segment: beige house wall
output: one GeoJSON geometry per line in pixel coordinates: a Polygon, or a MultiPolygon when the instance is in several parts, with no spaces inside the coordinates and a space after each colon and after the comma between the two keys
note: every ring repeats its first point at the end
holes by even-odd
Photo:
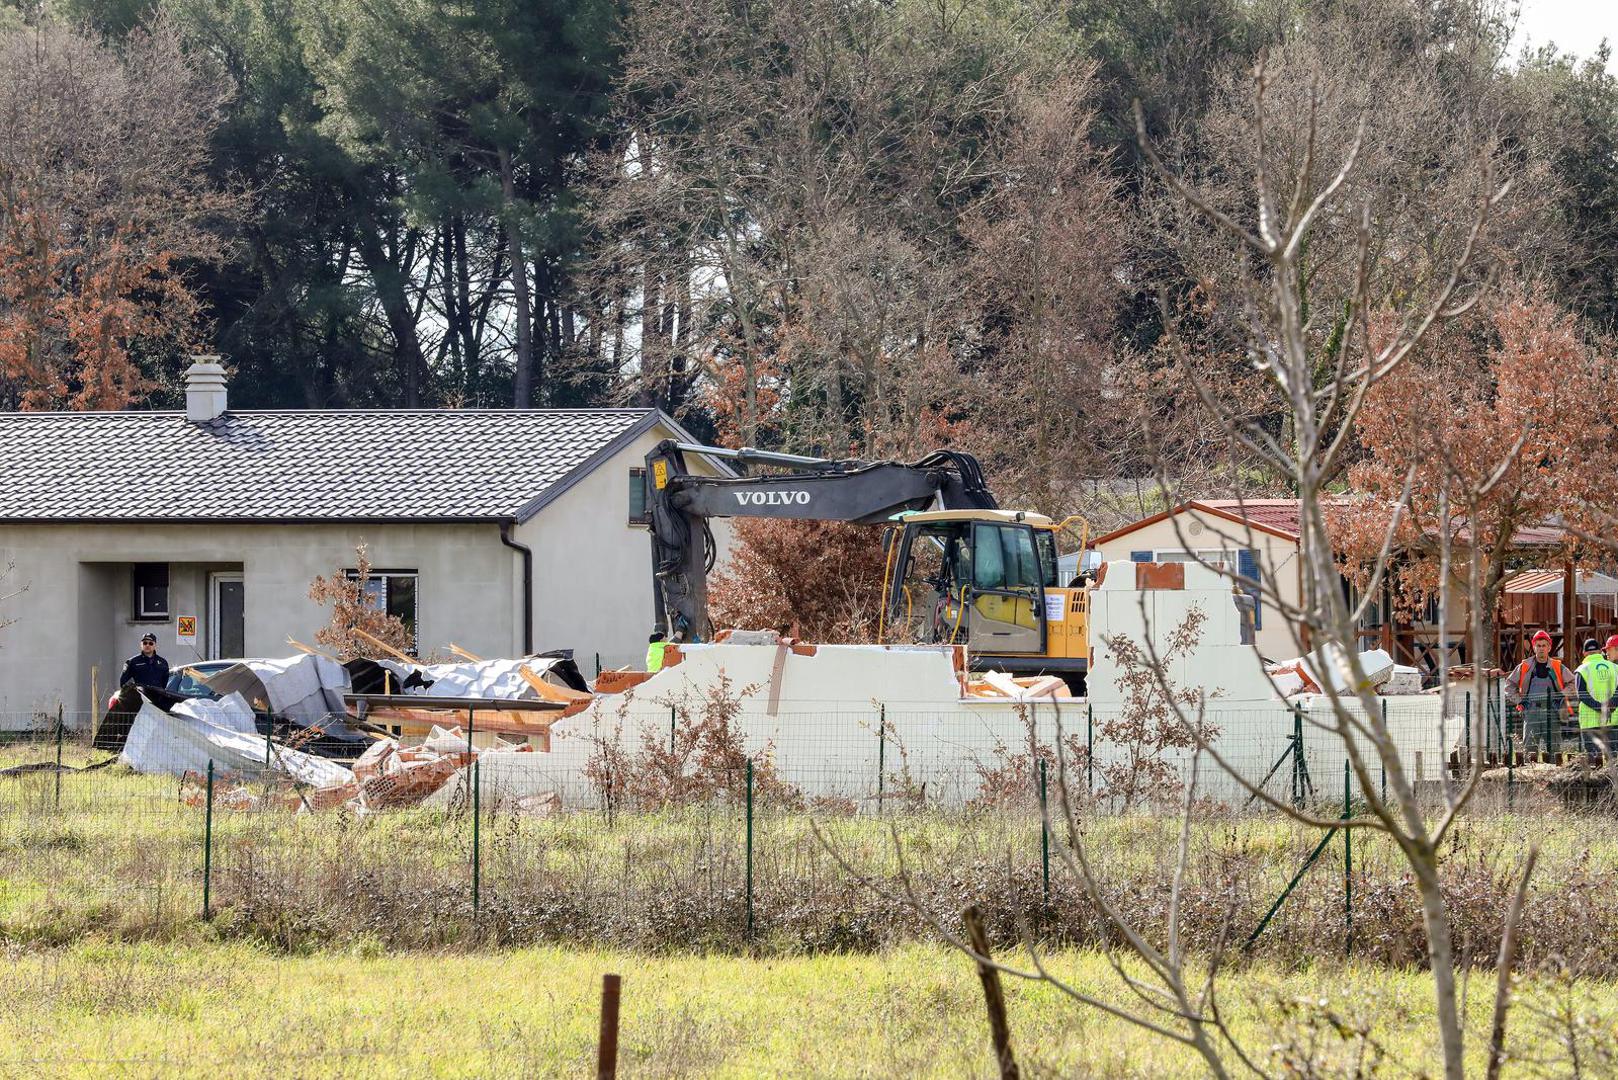
{"type": "MultiPolygon", "coordinates": [[[[642,667],[655,617],[651,540],[647,528],[627,525],[630,469],[642,467],[647,453],[668,434],[654,428],[629,445],[610,462],[587,475],[513,532],[513,538],[534,551],[535,609],[535,649],[574,648],[578,664],[587,677],[592,675],[597,652],[603,668],[642,667]]],[[[731,525],[725,518],[711,521],[721,566],[729,550],[731,525]]],[[[688,457],[687,466],[698,475],[718,475],[703,459],[688,457]]]]}
{"type": "MultiPolygon", "coordinates": [[[[1192,509],[1140,528],[1099,545],[1103,561],[1129,561],[1133,552],[1149,550],[1157,552],[1193,549],[1198,551],[1231,550],[1248,547],[1256,549],[1260,573],[1287,603],[1295,605],[1300,595],[1298,552],[1296,542],[1254,529],[1249,543],[1246,527],[1231,520],[1192,509]]],[[[1264,602],[1255,638],[1259,654],[1272,659],[1285,659],[1300,654],[1295,627],[1280,617],[1273,603],[1264,602]]]]}

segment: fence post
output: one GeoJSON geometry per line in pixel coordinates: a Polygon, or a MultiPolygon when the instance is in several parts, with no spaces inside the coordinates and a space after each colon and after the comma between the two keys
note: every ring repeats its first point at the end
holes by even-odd
{"type": "Polygon", "coordinates": [[[479,911],[480,899],[480,759],[474,759],[472,765],[472,866],[472,904],[474,915],[479,911]]]}
{"type": "Polygon", "coordinates": [[[1094,741],[1093,705],[1087,703],[1087,738],[1086,749],[1087,794],[1093,795],[1094,791],[1093,775],[1094,741]]]}
{"type": "Polygon", "coordinates": [[[746,764],[746,928],[748,939],[752,937],[754,928],[753,849],[754,832],[753,813],[754,790],[752,758],[748,758],[746,764]]]}
{"type": "MultiPolygon", "coordinates": [[[[1386,776],[1386,765],[1379,752],[1380,774],[1380,800],[1385,804],[1387,799],[1386,776]]],[[[1380,708],[1384,736],[1387,732],[1387,698],[1383,696],[1380,700],[1380,708]]]]}
{"type": "MultiPolygon", "coordinates": [[[[1351,955],[1353,940],[1352,891],[1352,829],[1344,828],[1344,874],[1346,935],[1345,940],[1345,957],[1351,955]]],[[[1350,763],[1345,757],[1344,766],[1344,791],[1343,817],[1346,822],[1352,815],[1350,785],[1350,763]]]]}
{"type": "Polygon", "coordinates": [[[602,670],[600,653],[596,651],[594,655],[595,671],[595,675],[598,680],[602,670]]]}
{"type": "Polygon", "coordinates": [[[264,764],[267,771],[271,766],[272,760],[273,710],[267,708],[265,713],[266,723],[264,764]]]}
{"type": "Polygon", "coordinates": [[[202,916],[205,921],[211,918],[211,881],[212,823],[214,800],[214,786],[215,768],[214,763],[211,758],[208,763],[206,775],[206,794],[205,817],[203,893],[202,916]]]}
{"type": "Polygon", "coordinates": [[[1469,688],[1464,694],[1464,710],[1465,736],[1464,743],[1466,751],[1466,760],[1469,766],[1472,759],[1472,695],[1469,688]]]}
{"type": "Polygon", "coordinates": [[[877,807],[879,815],[885,808],[885,733],[886,729],[885,710],[885,702],[879,705],[879,734],[878,757],[877,798],[877,807]]]}
{"type": "Polygon", "coordinates": [[[1293,742],[1293,805],[1300,808],[1304,801],[1303,768],[1303,740],[1301,711],[1294,705],[1292,709],[1294,723],[1293,742]]]}
{"type": "Polygon", "coordinates": [[[617,1073],[621,979],[618,974],[603,974],[600,1023],[598,1039],[597,1080],[615,1080],[617,1073]]]}
{"type": "Polygon", "coordinates": [[[1041,829],[1041,846],[1043,893],[1046,906],[1050,904],[1050,871],[1047,763],[1042,757],[1039,761],[1039,794],[1041,829]]]}
{"type": "Polygon", "coordinates": [[[56,767],[55,776],[55,806],[59,811],[60,805],[62,764],[64,729],[64,720],[63,705],[59,701],[55,737],[55,763],[56,767]]]}
{"type": "Polygon", "coordinates": [[[670,709],[670,753],[672,759],[676,754],[677,707],[671,704],[670,709]]]}

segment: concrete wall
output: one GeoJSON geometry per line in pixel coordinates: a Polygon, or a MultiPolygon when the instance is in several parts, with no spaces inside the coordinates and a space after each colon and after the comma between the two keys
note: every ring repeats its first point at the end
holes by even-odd
{"type": "MultiPolygon", "coordinates": [[[[1300,595],[1298,549],[1293,541],[1255,530],[1250,544],[1246,540],[1245,527],[1227,519],[1188,509],[1178,515],[1178,527],[1184,534],[1194,522],[1203,526],[1199,535],[1176,536],[1176,520],[1166,519],[1116,538],[1100,546],[1103,561],[1128,561],[1133,551],[1172,551],[1190,549],[1237,549],[1250,546],[1257,550],[1260,574],[1290,603],[1295,603],[1300,595]]],[[[1272,659],[1290,658],[1302,652],[1297,643],[1293,627],[1279,616],[1273,605],[1265,603],[1255,641],[1261,654],[1272,659]]]]}
{"type": "MultiPolygon", "coordinates": [[[[603,668],[642,667],[655,614],[650,533],[644,527],[628,525],[629,471],[644,465],[645,456],[667,433],[654,428],[579,481],[528,522],[514,530],[514,539],[533,548],[535,568],[535,649],[574,648],[578,664],[587,677],[592,674],[597,651],[603,668]]],[[[721,566],[728,552],[731,533],[729,521],[718,519],[711,522],[721,566]]],[[[687,464],[695,474],[715,475],[705,462],[692,457],[687,464]]]]}

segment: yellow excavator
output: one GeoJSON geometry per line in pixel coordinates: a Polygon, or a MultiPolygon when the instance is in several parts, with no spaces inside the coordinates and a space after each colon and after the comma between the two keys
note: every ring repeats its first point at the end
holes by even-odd
{"type": "Polygon", "coordinates": [[[711,639],[705,580],[713,565],[714,547],[708,521],[715,517],[768,517],[884,524],[886,557],[881,627],[882,641],[965,644],[973,670],[995,669],[1019,675],[1060,674],[1079,689],[1090,662],[1084,558],[1087,530],[1079,518],[1057,521],[1037,513],[999,509],[972,454],[939,450],[915,462],[833,460],[749,449],[733,450],[665,440],[648,453],[645,471],[658,605],[658,629],[676,640],[697,641],[711,639]],[[758,467],[786,470],[757,475],[703,476],[688,471],[687,454],[728,461],[738,473],[758,467]],[[1060,554],[1064,537],[1076,542],[1077,559],[1060,554]]]}

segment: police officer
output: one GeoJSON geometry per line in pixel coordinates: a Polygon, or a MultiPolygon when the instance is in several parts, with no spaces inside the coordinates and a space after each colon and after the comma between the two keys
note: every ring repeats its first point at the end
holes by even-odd
{"type": "Polygon", "coordinates": [[[157,640],[154,634],[148,633],[142,636],[140,652],[128,660],[120,680],[120,686],[134,683],[140,686],[162,688],[166,687],[169,675],[169,663],[156,652],[157,640]]]}
{"type": "Polygon", "coordinates": [[[1588,754],[1610,754],[1614,749],[1611,742],[1613,709],[1618,705],[1618,668],[1612,661],[1618,654],[1618,634],[1607,639],[1604,651],[1597,651],[1601,646],[1597,639],[1589,639],[1584,644],[1586,655],[1576,673],[1580,733],[1583,751],[1588,754]]]}

